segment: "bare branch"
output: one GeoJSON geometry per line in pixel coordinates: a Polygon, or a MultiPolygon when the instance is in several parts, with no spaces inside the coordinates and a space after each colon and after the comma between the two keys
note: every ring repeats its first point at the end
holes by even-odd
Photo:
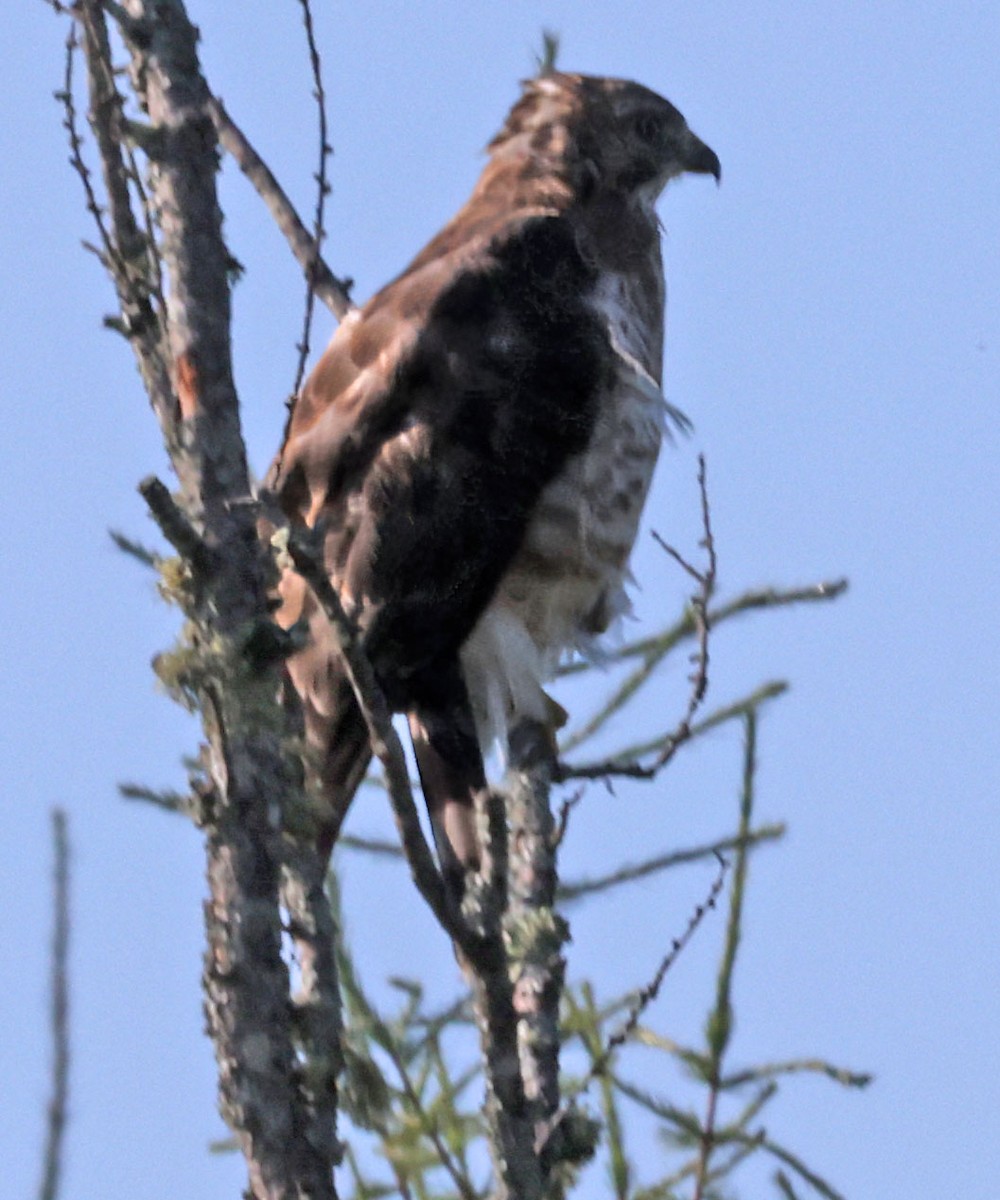
{"type": "MultiPolygon", "coordinates": [[[[660,855],[636,864],[627,864],[612,872],[593,878],[560,885],[557,895],[561,901],[570,902],[589,895],[610,890],[618,886],[642,879],[674,867],[700,861],[726,853],[745,844],[738,834],[715,841],[660,855]]],[[[752,846],[781,839],[786,831],[785,824],[780,823],[763,826],[748,833],[745,840],[747,845],[752,846]]]]}
{"type": "Polygon", "coordinates": [[[80,44],[77,35],[76,23],[70,25],[66,40],[66,52],[63,89],[55,94],[55,98],[64,106],[64,127],[67,131],[70,147],[70,163],[80,179],[85,193],[87,211],[91,214],[97,229],[101,247],[88,246],[108,269],[113,271],[116,277],[126,275],[124,264],[120,258],[106,226],[103,212],[94,189],[91,173],[83,157],[83,141],[79,131],[73,91],[74,83],[74,58],[80,44]]]}
{"type": "MultiPolygon", "coordinates": [[[[608,759],[602,761],[575,765],[561,763],[559,778],[564,781],[575,778],[610,780],[617,777],[644,780],[652,778],[661,768],[654,763],[648,764],[638,761],[646,755],[656,753],[658,758],[665,745],[670,745],[675,737],[675,730],[643,742],[624,748],[608,759]]],[[[692,725],[685,741],[689,742],[713,728],[726,722],[744,716],[764,703],[781,695],[789,689],[786,681],[776,680],[761,685],[742,699],[714,711],[702,720],[692,725]]]]}
{"type": "Polygon", "coordinates": [[[149,261],[155,259],[146,236],[135,221],[129,187],[130,169],[126,160],[131,152],[126,152],[124,102],[117,87],[106,23],[101,5],[89,0],[79,6],[80,19],[83,25],[90,94],[89,120],[99,150],[114,239],[113,267],[125,317],[130,326],[153,327],[157,324],[149,299],[151,289],[146,274],[149,261]]]}
{"type": "Polygon", "coordinates": [[[156,476],[148,476],[139,483],[138,489],[164,536],[183,558],[203,573],[211,568],[211,552],[175,501],[166,486],[156,476]]]}
{"type": "Polygon", "coordinates": [[[686,710],[674,733],[667,738],[652,767],[655,772],[667,764],[679,746],[691,736],[691,723],[705,696],[708,684],[709,646],[709,605],[715,589],[717,573],[717,558],[711,524],[706,479],[705,455],[698,455],[698,482],[701,505],[703,536],[701,544],[706,552],[708,562],[704,571],[698,571],[654,533],[659,542],[694,578],[699,585],[690,602],[692,617],[697,644],[697,650],[693,657],[696,669],[690,677],[691,687],[686,710]]]}
{"type": "MultiPolygon", "coordinates": [[[[607,1068],[615,1051],[627,1041],[634,1031],[644,1011],[656,999],[666,975],[697,930],[707,913],[715,908],[728,871],[728,861],[720,854],[717,855],[719,870],[704,901],[696,906],[683,933],[672,941],[670,949],[664,957],[652,979],[638,992],[625,1021],[611,1037],[604,1051],[589,1072],[590,1080],[600,1074],[607,1068]]],[[[582,1091],[587,1086],[586,1082],[581,1087],[582,1091]]]]}
{"type": "Polygon", "coordinates": [[[162,562],[162,558],[160,554],[120,531],[115,529],[108,529],[109,536],[119,550],[133,558],[144,566],[155,570],[159,568],[162,562]]]}
{"type": "Polygon", "coordinates": [[[745,739],[742,789],[738,833],[740,841],[736,851],[724,947],[717,980],[715,1005],[709,1015],[706,1034],[708,1053],[706,1076],[708,1091],[705,1119],[700,1133],[698,1159],[693,1200],[701,1200],[710,1179],[710,1161],[717,1144],[715,1127],[724,1058],[731,1037],[733,1021],[731,996],[733,971],[742,933],[742,913],[748,862],[748,848],[746,844],[752,815],[756,761],[756,713],[752,711],[745,715],[745,739]]]}
{"type": "MultiPolygon", "coordinates": [[[[250,1194],[261,1200],[308,1194],[316,1200],[334,1200],[335,1078],[338,1065],[335,977],[323,959],[302,957],[303,992],[293,1000],[298,1018],[297,1041],[316,1056],[317,1071],[310,1077],[299,1071],[278,903],[281,870],[300,876],[298,893],[286,896],[298,947],[311,937],[317,945],[330,942],[329,918],[322,919],[322,868],[311,846],[287,846],[281,819],[303,801],[300,774],[288,749],[285,716],[279,707],[276,673],[246,661],[246,631],[268,623],[273,564],[259,541],[231,367],[229,267],[216,191],[217,149],[196,48],[196,33],[180,0],[128,0],[122,28],[133,55],[131,79],[151,125],[142,132],[142,149],[154,167],[150,204],[159,216],[163,260],[170,285],[163,327],[129,331],[183,491],[178,502],[158,480],[145,481],[143,492],[167,537],[201,575],[202,586],[181,597],[191,621],[177,657],[182,685],[199,698],[207,740],[203,813],[210,899],[206,907],[205,1007],[219,1068],[220,1109],[239,1139],[248,1167],[250,1194]]],[[[128,130],[115,92],[101,0],[80,0],[86,23],[92,111],[108,189],[122,201],[112,204],[112,235],[118,247],[132,235],[145,247],[129,207],[129,170],[121,148],[128,130]]],[[[131,293],[116,279],[125,307],[131,293]]]]}
{"type": "Polygon", "coordinates": [[[340,321],[354,308],[349,293],[352,281],[338,279],[324,261],[314,239],[297,213],[291,201],[271,171],[229,114],[219,98],[213,96],[208,102],[208,110],[215,125],[221,144],[232,156],[264,201],[276,223],[288,242],[294,256],[307,276],[311,275],[315,294],[340,321]]]}
{"type": "MultiPolygon", "coordinates": [[[[748,590],[726,603],[709,610],[708,617],[709,625],[714,628],[743,613],[776,607],[786,607],[801,603],[824,602],[836,599],[848,589],[848,580],[841,578],[799,588],[787,589],[764,588],[748,590]]],[[[695,631],[694,623],[689,612],[674,625],[656,634],[638,639],[610,652],[607,657],[611,663],[624,662],[634,658],[641,658],[654,667],[682,641],[692,636],[695,631]]],[[[592,669],[592,664],[584,660],[577,660],[560,667],[559,677],[582,673],[592,669]]],[[[580,734],[574,734],[563,749],[568,749],[582,741],[580,734]]]]}
{"type": "Polygon", "coordinates": [[[286,406],[286,419],[274,471],[276,475],[280,473],[283,452],[288,439],[301,389],[310,348],[311,329],[322,245],[325,236],[324,219],[326,199],[330,189],[327,179],[327,163],[332,150],[328,140],[328,135],[325,93],[322,80],[321,61],[315,41],[310,0],[299,0],[302,10],[314,87],[313,94],[317,104],[320,147],[318,170],[316,174],[317,196],[313,227],[313,249],[306,271],[306,287],[302,334],[297,346],[298,354],[295,377],[286,406]]]}
{"type": "MultiPolygon", "coordinates": [[[[127,7],[143,36],[133,35],[133,78],[140,90],[138,99],[152,122],[143,147],[156,168],[154,202],[161,228],[161,249],[169,283],[167,353],[176,401],[168,420],[172,454],[188,511],[202,513],[224,539],[249,526],[248,514],[233,511],[233,501],[251,494],[232,369],[231,340],[230,256],[224,241],[216,187],[217,157],[214,130],[208,112],[208,90],[197,66],[193,31],[181,0],[152,5],[149,0],[130,0],[127,7]]],[[[96,0],[84,0],[88,8],[98,8],[96,0]]],[[[116,170],[125,174],[119,155],[116,170]]]]}
{"type": "Polygon", "coordinates": [[[96,141],[109,202],[110,229],[106,225],[82,155],[73,102],[71,64],[68,58],[66,86],[60,97],[66,109],[66,125],[70,138],[72,163],[83,184],[88,208],[97,222],[102,248],[96,251],[112,277],[121,307],[122,319],[108,322],[128,337],[136,355],[147,393],[171,454],[178,450],[176,425],[177,405],[161,320],[150,301],[150,294],[159,294],[158,266],[149,280],[149,264],[157,255],[139,228],[132,213],[129,186],[130,171],[122,147],[124,132],[123,101],[118,93],[103,9],[96,0],[81,0],[73,9],[83,28],[90,98],[89,117],[96,141]]]}
{"type": "MultiPolygon", "coordinates": [[[[299,393],[309,352],[317,267],[325,235],[324,218],[326,199],[330,189],[327,179],[327,164],[332,149],[329,144],[325,93],[322,79],[321,62],[314,35],[311,7],[308,0],[299,0],[302,9],[317,107],[320,145],[318,170],[316,174],[317,196],[313,227],[314,252],[306,273],[307,282],[302,337],[298,347],[299,353],[296,374],[291,393],[294,402],[299,393]]],[[[289,423],[294,410],[289,408],[289,423]]]]}
{"type": "Polygon", "coordinates": [[[67,1117],[70,1049],[69,1040],[69,1000],[68,961],[70,926],[69,893],[69,849],[66,813],[57,808],[52,812],[54,857],[53,888],[54,927],[51,954],[51,979],[50,1012],[53,1052],[50,1097],[47,1110],[47,1133],[43,1161],[43,1176],[39,1190],[40,1200],[54,1200],[58,1194],[62,1165],[63,1143],[67,1117]]]}

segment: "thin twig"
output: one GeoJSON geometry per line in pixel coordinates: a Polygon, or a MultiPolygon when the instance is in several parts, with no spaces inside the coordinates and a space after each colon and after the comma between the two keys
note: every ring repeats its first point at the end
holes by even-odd
{"type": "Polygon", "coordinates": [[[55,93],[55,99],[62,104],[64,112],[63,125],[67,132],[70,148],[70,163],[81,181],[85,195],[85,207],[94,220],[102,248],[92,247],[104,265],[117,276],[125,277],[126,269],[104,221],[103,210],[98,200],[93,184],[91,172],[83,157],[83,141],[79,129],[73,92],[75,55],[80,46],[76,24],[72,23],[67,34],[63,89],[55,93]]]}
{"type": "MultiPolygon", "coordinates": [[[[306,272],[306,293],[302,335],[298,348],[299,354],[296,373],[291,393],[293,405],[301,387],[310,346],[310,337],[315,295],[315,277],[325,235],[324,220],[326,199],[330,191],[327,179],[327,163],[333,148],[329,145],[325,92],[322,79],[321,62],[315,39],[310,0],[299,0],[302,10],[314,87],[313,93],[317,108],[320,145],[318,170],[315,176],[317,191],[313,228],[313,255],[306,272]]],[[[289,422],[294,410],[289,408],[289,422]]]]}
{"type": "Polygon", "coordinates": [[[752,1141],[757,1146],[788,1166],[794,1171],[821,1196],[828,1200],[845,1200],[842,1194],[834,1189],[827,1181],[808,1168],[801,1159],[768,1137],[765,1130],[759,1130],[752,1134],[744,1134],[736,1133],[731,1136],[734,1141],[752,1141]]]}
{"type": "Polygon", "coordinates": [[[70,1050],[69,1041],[69,1019],[68,960],[70,925],[69,898],[69,850],[66,813],[57,808],[52,814],[54,857],[53,888],[54,927],[51,954],[51,986],[50,1013],[53,1050],[51,1093],[47,1110],[47,1133],[43,1161],[43,1176],[39,1192],[40,1200],[55,1200],[59,1186],[67,1111],[70,1050]]]}
{"type": "Polygon", "coordinates": [[[763,826],[748,833],[745,839],[736,835],[713,842],[657,856],[641,863],[627,864],[608,874],[559,886],[557,898],[563,902],[570,902],[591,894],[603,892],[620,885],[636,881],[670,868],[726,853],[744,844],[754,846],[784,837],[786,826],[780,823],[763,826]]]}
{"type": "Polygon", "coordinates": [[[702,922],[707,913],[715,908],[729,868],[728,862],[721,854],[717,854],[718,872],[705,899],[695,907],[682,934],[672,940],[670,949],[663,958],[654,976],[636,995],[626,1019],[610,1038],[602,1054],[592,1067],[584,1084],[605,1070],[614,1054],[632,1035],[643,1013],[656,998],[667,974],[702,922]]]}
{"type": "Polygon", "coordinates": [[[160,568],[163,560],[160,554],[120,531],[115,529],[108,529],[109,536],[119,550],[133,558],[145,566],[155,570],[160,568]]]}
{"type": "Polygon", "coordinates": [[[349,294],[352,281],[336,277],[318,251],[314,240],[285,192],[269,168],[231,117],[218,97],[208,99],[208,111],[215,125],[220,143],[232,156],[264,201],[276,223],[288,242],[294,256],[305,273],[312,273],[314,293],[340,321],[354,308],[349,294]]]}
{"type": "Polygon", "coordinates": [[[585,1092],[597,1077],[605,1073],[615,1053],[629,1038],[635,1030],[643,1013],[655,999],[668,972],[689,943],[708,912],[714,909],[723,887],[729,863],[718,854],[719,870],[704,900],[695,907],[683,932],[672,940],[670,949],[661,961],[652,979],[636,995],[629,1008],[628,1016],[610,1038],[603,1051],[596,1056],[583,1080],[564,1101],[537,1141],[543,1150],[570,1111],[577,1098],[585,1092]]]}
{"type": "Polygon", "coordinates": [[[709,642],[709,605],[715,590],[718,564],[711,521],[706,479],[706,464],[704,455],[699,455],[697,477],[700,497],[703,537],[700,543],[707,555],[707,565],[703,571],[697,570],[654,532],[654,536],[660,545],[678,561],[697,582],[698,588],[689,602],[698,646],[693,658],[695,669],[690,678],[691,686],[686,710],[674,734],[665,743],[654,765],[656,770],[666,764],[675,752],[678,746],[690,736],[692,719],[703,701],[708,688],[709,642]]]}
{"type": "MultiPolygon", "coordinates": [[[[608,782],[615,777],[645,780],[653,778],[664,765],[657,760],[665,743],[670,745],[675,737],[675,730],[644,742],[636,744],[617,752],[612,758],[597,762],[581,764],[561,764],[559,777],[563,781],[571,779],[603,779],[608,782]],[[640,762],[643,756],[658,751],[658,757],[651,763],[640,762]]],[[[780,696],[788,690],[788,683],[779,679],[761,685],[744,698],[714,711],[702,720],[691,725],[685,743],[689,742],[721,724],[744,716],[766,702],[780,696]]]]}
{"type": "Polygon", "coordinates": [[[118,792],[124,799],[145,802],[163,810],[178,813],[189,813],[194,807],[193,796],[170,789],[160,790],[132,782],[123,782],[118,784],[118,792]]]}
{"type": "MultiPolygon", "coordinates": [[[[751,589],[723,604],[709,610],[708,619],[711,627],[716,628],[724,622],[742,613],[775,607],[784,607],[802,603],[824,602],[836,599],[846,591],[849,585],[847,579],[840,578],[798,588],[784,589],[769,588],[751,589]]],[[[695,628],[689,612],[671,627],[653,635],[637,639],[609,652],[607,658],[610,663],[624,662],[634,658],[657,661],[694,633],[695,628]]],[[[592,662],[578,659],[559,668],[559,678],[592,670],[592,662]]],[[[574,734],[574,743],[580,734],[574,734]]]]}
{"type": "Polygon", "coordinates": [[[130,171],[126,160],[133,154],[128,145],[123,97],[118,89],[110,42],[102,5],[94,0],[85,0],[78,7],[83,28],[90,95],[88,118],[98,147],[114,236],[116,281],[125,317],[130,326],[150,324],[153,316],[149,300],[152,289],[146,271],[156,258],[155,244],[151,246],[135,219],[129,187],[130,171]]]}
{"type": "Polygon", "coordinates": [[[70,136],[72,163],[83,184],[87,205],[98,225],[101,247],[96,252],[112,277],[122,317],[108,318],[106,324],[128,336],[136,355],[145,386],[172,458],[180,451],[177,424],[178,403],[170,368],[171,356],[166,337],[158,263],[150,275],[150,267],[159,253],[137,224],[132,209],[129,168],[125,160],[132,152],[126,149],[124,102],[117,86],[104,10],[99,0],[78,0],[73,13],[82,25],[89,91],[88,115],[100,161],[108,203],[107,226],[83,158],[72,94],[71,73],[64,93],[60,95],[66,111],[66,126],[70,136]],[[151,302],[151,294],[159,299],[159,313],[151,302]]]}
{"type": "MultiPolygon", "coordinates": [[[[692,735],[692,722],[706,695],[708,684],[710,618],[709,605],[715,589],[717,574],[717,557],[712,530],[706,480],[706,467],[704,455],[700,455],[698,461],[698,477],[703,534],[700,544],[706,552],[707,562],[704,570],[699,570],[675,549],[654,533],[657,543],[696,580],[698,588],[690,600],[691,624],[697,640],[697,648],[691,659],[696,666],[690,677],[690,687],[685,711],[674,729],[662,739],[660,749],[654,761],[636,772],[636,777],[653,778],[672,758],[676,752],[692,735]]],[[[575,776],[573,769],[560,763],[557,778],[562,781],[575,776]]],[[[619,705],[629,693],[623,688],[619,693],[619,705]]],[[[615,710],[607,707],[606,715],[615,710]]]]}
{"type": "MultiPolygon", "coordinates": [[[[625,1135],[616,1098],[616,1089],[609,1073],[603,1072],[599,1080],[601,1113],[604,1130],[604,1139],[608,1153],[608,1168],[616,1200],[625,1200],[631,1193],[631,1168],[625,1144],[625,1135]]],[[[592,984],[586,980],[581,987],[582,1000],[586,1008],[587,1027],[581,1031],[583,1043],[595,1062],[602,1054],[601,1035],[601,1017],[595,999],[592,984]]]]}
{"type": "Polygon", "coordinates": [[[337,840],[337,845],[342,848],[359,851],[378,857],[403,858],[405,853],[398,842],[384,839],[341,833],[337,840]]]}
{"type": "Polygon", "coordinates": [[[280,475],[284,449],[287,444],[300,394],[309,352],[318,268],[325,233],[324,222],[325,205],[330,189],[327,179],[327,163],[333,147],[329,146],[325,92],[322,80],[321,61],[315,40],[310,0],[299,0],[302,10],[314,86],[313,95],[317,105],[320,146],[318,170],[314,177],[317,185],[317,195],[313,226],[313,251],[305,272],[306,286],[302,333],[296,347],[298,352],[295,376],[290,394],[286,402],[286,418],[277,458],[273,470],[275,479],[280,475]]]}
{"type": "Polygon", "coordinates": [[[477,1193],[470,1180],[458,1165],[445,1144],[434,1120],[427,1112],[415,1088],[393,1038],[383,1024],[379,1044],[389,1057],[398,1074],[405,1095],[424,1133],[430,1140],[441,1163],[453,1182],[459,1195],[465,1200],[477,1200],[477,1193]]]}
{"type": "Polygon", "coordinates": [[[742,915],[748,860],[747,840],[752,814],[756,765],[756,713],[752,711],[745,715],[745,739],[742,788],[738,834],[741,840],[736,852],[724,948],[716,986],[716,1001],[708,1020],[707,1037],[708,1047],[706,1116],[700,1132],[698,1160],[693,1200],[702,1200],[704,1190],[710,1181],[710,1159],[717,1144],[715,1126],[725,1053],[731,1036],[733,1022],[731,997],[733,972],[742,932],[742,915]]]}
{"type": "MultiPolygon", "coordinates": [[[[337,952],[341,979],[349,1010],[354,1013],[358,1025],[364,1027],[366,1038],[370,1038],[390,1059],[400,1080],[403,1092],[424,1134],[429,1138],[442,1165],[449,1174],[462,1200],[477,1200],[477,1194],[463,1165],[456,1161],[441,1135],[435,1120],[427,1110],[412,1080],[396,1034],[365,993],[348,950],[342,941],[338,941],[337,952]]],[[[421,1042],[421,1048],[429,1050],[435,1046],[439,1028],[451,1023],[463,1000],[452,1006],[434,1022],[425,1022],[426,1035],[421,1042]]],[[[397,1184],[403,1189],[406,1185],[406,1179],[400,1172],[396,1156],[389,1152],[386,1156],[397,1176],[397,1184]]],[[[384,1121],[373,1121],[373,1125],[382,1137],[387,1150],[390,1142],[390,1129],[384,1121]]],[[[339,900],[336,883],[334,886],[334,906],[339,919],[339,900]]],[[[405,1028],[411,1025],[411,1013],[407,1013],[401,1021],[405,1028]]],[[[451,1085],[446,1073],[441,1089],[451,1085]]],[[[407,989],[402,981],[393,981],[407,989]]],[[[426,1072],[421,1072],[422,1079],[426,1080],[426,1072]]]]}
{"type": "Polygon", "coordinates": [[[713,1079],[710,1083],[708,1094],[705,1119],[700,1139],[694,1189],[693,1200],[702,1200],[704,1188],[709,1180],[709,1166],[711,1154],[715,1147],[715,1122],[719,1092],[717,1081],[713,1079]]]}
{"type": "Polygon", "coordinates": [[[798,1196],[785,1172],[779,1169],[775,1174],[774,1180],[785,1200],[798,1200],[798,1196]]]}
{"type": "Polygon", "coordinates": [[[150,289],[157,302],[158,310],[162,317],[166,310],[166,303],[163,287],[161,258],[158,250],[156,238],[156,223],[151,199],[141,174],[133,147],[129,141],[123,143],[128,175],[134,186],[142,214],[146,244],[150,289]]]}
{"type": "Polygon", "coordinates": [[[807,1073],[821,1074],[846,1087],[862,1089],[869,1085],[875,1077],[869,1072],[855,1072],[837,1066],[823,1059],[811,1059],[807,1058],[768,1063],[755,1068],[739,1071],[723,1077],[720,1081],[720,1086],[726,1089],[738,1088],[750,1083],[786,1074],[807,1073]]]}

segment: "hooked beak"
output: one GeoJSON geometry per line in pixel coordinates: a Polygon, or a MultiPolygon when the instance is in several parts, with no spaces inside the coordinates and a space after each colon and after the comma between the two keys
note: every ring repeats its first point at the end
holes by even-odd
{"type": "Polygon", "coordinates": [[[721,182],[721,166],[718,156],[710,147],[689,131],[683,153],[682,159],[683,169],[688,172],[710,174],[715,178],[717,184],[721,182]]]}

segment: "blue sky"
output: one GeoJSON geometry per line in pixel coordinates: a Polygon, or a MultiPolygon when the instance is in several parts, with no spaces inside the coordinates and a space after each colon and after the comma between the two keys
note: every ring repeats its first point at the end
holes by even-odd
{"type": "MultiPolygon", "coordinates": [[[[789,839],[754,859],[737,994],[736,1058],[751,1061],[815,1052],[879,1076],[860,1097],[804,1079],[768,1124],[854,1200],[877,1196],[994,1198],[1000,1173],[996,878],[1000,825],[998,593],[1000,339],[997,198],[1000,179],[1000,13],[992,3],[655,3],[651,0],[343,5],[315,0],[335,144],[327,258],[367,295],[399,269],[462,201],[546,26],[561,31],[565,67],[636,78],[670,97],[723,160],[723,188],[692,178],[669,190],[663,206],[668,284],[667,395],[695,420],[695,435],[662,458],[649,521],[673,543],[691,547],[696,536],[695,455],[707,454],[723,593],[849,575],[852,591],[836,605],[749,619],[720,633],[714,649],[711,700],[721,704],[775,675],[794,687],[761,721],[759,815],[789,820],[789,839]]],[[[62,84],[62,27],[43,4],[26,1],[10,12],[2,88],[3,444],[0,605],[6,632],[0,772],[6,852],[0,860],[0,952],[6,1001],[0,1031],[0,1155],[12,1197],[35,1186],[45,1092],[50,805],[68,808],[74,849],[73,1094],[65,1198],[237,1195],[242,1165],[204,1153],[220,1129],[200,1008],[202,862],[197,835],[181,821],[118,800],[118,779],[177,785],[196,730],[155,688],[148,660],[169,642],[176,622],[145,575],[110,546],[108,526],[153,539],[134,484],[165,461],[126,345],[99,325],[113,298],[98,266],[78,245],[91,236],[51,92],[62,84]]],[[[316,137],[297,3],[192,1],[205,66],[217,90],[301,206],[311,208],[316,137]]],[[[301,316],[300,278],[262,206],[230,166],[221,184],[230,246],[249,270],[236,292],[235,356],[251,458],[263,471],[280,433],[301,316]]],[[[684,754],[656,792],[590,793],[578,811],[563,856],[568,875],[726,831],[734,824],[740,748],[734,727],[684,754]]],[[[607,994],[646,977],[709,881],[695,869],[575,913],[571,966],[607,994]]],[[[458,988],[457,971],[396,872],[355,862],[346,867],[348,918],[369,981],[423,964],[436,995],[458,988]]],[[[663,1032],[692,1037],[707,1005],[721,922],[702,931],[649,1018],[663,1032]]],[[[675,615],[687,589],[644,534],[637,562],[639,616],[649,629],[675,615]]],[[[375,797],[352,815],[357,832],[387,827],[375,797]]],[[[675,668],[654,699],[673,714],[684,692],[675,668]]],[[[652,1173],[659,1151],[640,1139],[635,1148],[652,1173]]],[[[596,1172],[584,1194],[604,1194],[596,1172]]],[[[744,1195],[766,1195],[753,1175],[744,1195]]],[[[319,314],[316,345],[332,325],[319,314]]]]}

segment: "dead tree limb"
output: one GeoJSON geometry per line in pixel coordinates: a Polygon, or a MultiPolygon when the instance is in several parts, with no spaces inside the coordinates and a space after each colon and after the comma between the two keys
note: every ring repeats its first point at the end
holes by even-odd
{"type": "Polygon", "coordinates": [[[216,190],[217,140],[197,53],[197,34],[180,0],[128,0],[120,10],[120,32],[131,55],[131,83],[148,125],[124,118],[101,0],[81,0],[76,11],[83,27],[90,89],[89,113],[110,201],[109,224],[114,253],[108,256],[123,312],[123,330],[133,346],[182,490],[169,505],[166,489],[147,486],[148,499],[185,562],[179,597],[189,619],[185,641],[164,669],[201,710],[207,741],[201,823],[205,832],[210,899],[206,904],[205,1007],[219,1067],[221,1112],[236,1133],[247,1162],[251,1194],[259,1200],[335,1199],[332,1169],[337,1153],[335,1080],[339,1064],[337,997],[330,914],[322,893],[322,866],[305,842],[291,848],[283,818],[303,803],[300,765],[289,744],[275,666],[263,667],[247,653],[255,631],[270,622],[268,595],[275,569],[258,535],[231,363],[229,265],[216,190]],[[138,146],[150,165],[149,201],[160,242],[151,248],[143,224],[135,219],[127,143],[138,146]],[[301,958],[302,992],[293,999],[281,947],[280,897],[283,878],[293,934],[313,952],[301,958]],[[164,270],[166,304],[157,305],[149,255],[159,254],[164,270]],[[300,1044],[326,1067],[305,1077],[298,1064],[300,1044]]]}

